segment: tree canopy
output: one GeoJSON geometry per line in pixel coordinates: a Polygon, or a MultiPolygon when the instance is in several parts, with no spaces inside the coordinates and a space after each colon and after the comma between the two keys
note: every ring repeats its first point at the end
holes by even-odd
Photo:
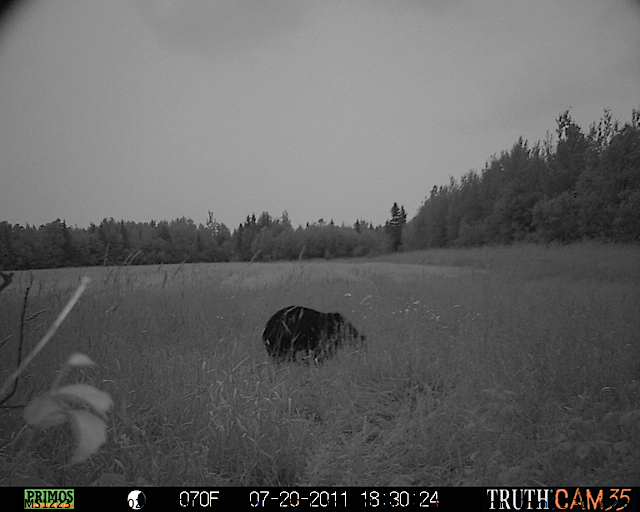
{"type": "Polygon", "coordinates": [[[555,147],[550,136],[542,143],[538,142],[531,147],[521,137],[510,150],[493,156],[481,172],[470,171],[457,180],[451,178],[450,184],[433,188],[414,217],[403,232],[402,244],[406,251],[430,247],[467,246],[487,244],[508,244],[521,241],[536,242],[570,242],[585,239],[600,239],[627,243],[640,241],[640,111],[633,109],[631,121],[622,126],[612,119],[610,111],[606,109],[600,122],[592,124],[586,135],[571,117],[567,110],[557,118],[556,141],[555,147]]]}

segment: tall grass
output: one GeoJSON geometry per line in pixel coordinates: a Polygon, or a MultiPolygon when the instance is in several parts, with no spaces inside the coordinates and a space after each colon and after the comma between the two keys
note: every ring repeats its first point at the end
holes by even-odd
{"type": "MultiPolygon", "coordinates": [[[[36,442],[25,448],[21,409],[0,412],[0,481],[17,484],[27,477],[52,486],[75,485],[447,485],[640,485],[640,406],[640,249],[589,244],[565,247],[528,246],[410,253],[395,256],[390,262],[196,265],[91,269],[94,284],[21,383],[13,404],[24,404],[31,394],[45,389],[56,369],[72,351],[86,352],[99,366],[78,376],[111,394],[116,404],[107,445],[82,466],[66,467],[69,444],[66,431],[36,437],[36,442]],[[344,352],[319,367],[291,364],[275,365],[268,361],[259,333],[274,311],[292,303],[345,314],[368,338],[366,352],[344,352]],[[486,272],[437,273],[425,265],[469,266],[486,272]]],[[[29,344],[36,341],[87,269],[36,272],[29,313],[46,310],[26,326],[29,344]]],[[[11,371],[25,274],[0,295],[0,341],[7,339],[0,360],[1,378],[11,371]]]]}

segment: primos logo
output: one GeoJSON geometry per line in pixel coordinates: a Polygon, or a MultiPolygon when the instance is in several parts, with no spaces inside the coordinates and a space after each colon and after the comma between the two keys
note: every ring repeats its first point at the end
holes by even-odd
{"type": "Polygon", "coordinates": [[[24,494],[24,509],[41,509],[58,508],[74,509],[74,489],[25,489],[24,494]]]}

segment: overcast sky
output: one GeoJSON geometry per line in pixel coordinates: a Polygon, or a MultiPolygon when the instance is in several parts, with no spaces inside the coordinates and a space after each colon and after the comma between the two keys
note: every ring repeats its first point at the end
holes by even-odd
{"type": "Polygon", "coordinates": [[[208,211],[233,230],[249,213],[267,211],[278,218],[287,209],[294,226],[323,219],[352,224],[357,218],[383,224],[394,201],[405,206],[410,219],[432,188],[473,169],[480,170],[491,155],[510,148],[520,135],[533,143],[555,129],[555,120],[566,108],[585,131],[608,107],[623,122],[630,120],[632,108],[640,108],[640,3],[630,0],[315,0],[157,0],[37,0],[21,4],[0,24],[0,222],[38,225],[60,219],[83,228],[109,217],[135,221],[168,220],[185,216],[203,224],[208,211]]]}

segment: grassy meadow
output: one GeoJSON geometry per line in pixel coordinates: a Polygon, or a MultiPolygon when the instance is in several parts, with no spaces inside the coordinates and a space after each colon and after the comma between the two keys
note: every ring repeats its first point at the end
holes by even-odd
{"type": "Polygon", "coordinates": [[[23,374],[16,393],[0,411],[0,482],[4,485],[51,486],[111,485],[425,486],[485,485],[489,486],[640,485],[640,247],[580,244],[569,246],[523,246],[426,251],[339,262],[238,263],[44,270],[16,273],[13,284],[0,294],[0,378],[3,382],[15,368],[25,289],[32,278],[25,318],[23,355],[40,340],[85,274],[93,280],[59,331],[23,374]],[[83,464],[67,465],[74,442],[67,425],[36,432],[25,424],[20,406],[49,388],[63,362],[74,352],[85,353],[97,363],[96,368],[72,371],[66,382],[86,382],[109,393],[116,404],[109,417],[108,442],[83,464]],[[341,311],[368,339],[366,351],[344,350],[321,366],[270,363],[260,337],[265,323],[274,312],[287,305],[302,305],[323,311],[341,311]]]}

